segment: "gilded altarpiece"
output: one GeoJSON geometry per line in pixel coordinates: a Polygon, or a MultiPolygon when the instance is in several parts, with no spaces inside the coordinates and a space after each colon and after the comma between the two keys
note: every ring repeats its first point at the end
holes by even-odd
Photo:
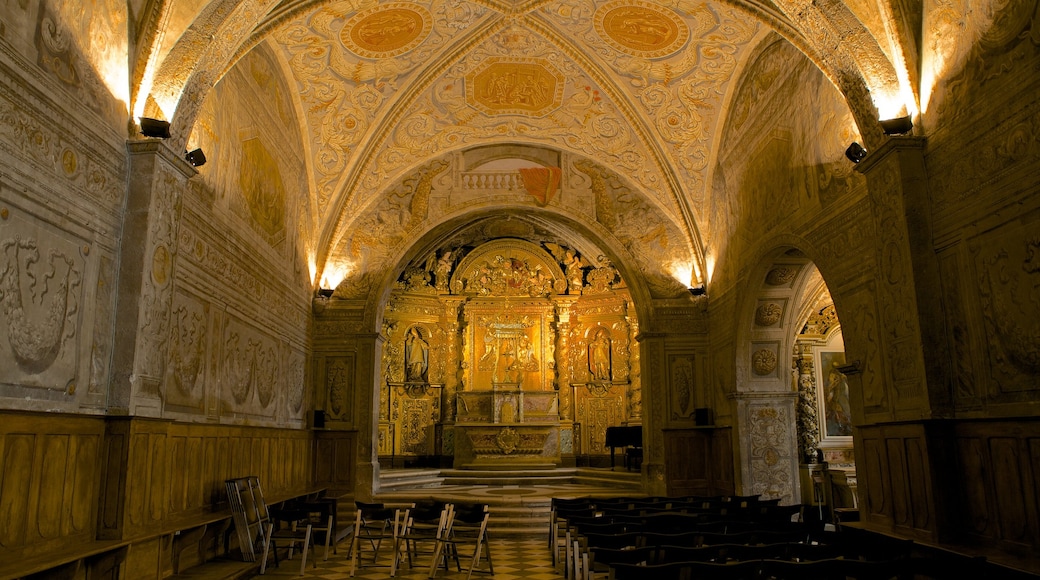
{"type": "MultiPolygon", "coordinates": [[[[592,287],[592,293],[582,296],[573,309],[575,320],[572,325],[567,360],[573,404],[574,440],[575,455],[606,455],[610,450],[605,447],[606,429],[611,426],[640,424],[638,409],[634,409],[630,402],[639,400],[638,385],[633,385],[631,379],[631,339],[632,331],[627,314],[628,297],[626,292],[610,290],[610,286],[592,287]]],[[[595,281],[597,272],[589,277],[595,281]]]]}
{"type": "Polygon", "coordinates": [[[517,239],[499,239],[471,249],[441,248],[406,268],[397,283],[384,316],[381,397],[379,409],[379,454],[385,464],[406,465],[451,459],[456,467],[500,465],[548,468],[578,454],[606,455],[604,443],[606,427],[638,422],[640,398],[633,380],[632,339],[639,325],[627,314],[630,298],[615,269],[601,259],[595,268],[575,250],[552,243],[540,245],[517,239]]]}

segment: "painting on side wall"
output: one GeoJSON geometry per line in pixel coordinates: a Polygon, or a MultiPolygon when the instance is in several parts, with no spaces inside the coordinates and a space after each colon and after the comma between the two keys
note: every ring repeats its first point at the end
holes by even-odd
{"type": "Polygon", "coordinates": [[[848,437],[852,435],[852,422],[849,398],[849,387],[847,377],[838,369],[845,364],[845,352],[828,352],[824,351],[819,354],[820,359],[818,368],[820,372],[819,381],[820,389],[818,398],[821,412],[824,439],[835,437],[848,437]]]}

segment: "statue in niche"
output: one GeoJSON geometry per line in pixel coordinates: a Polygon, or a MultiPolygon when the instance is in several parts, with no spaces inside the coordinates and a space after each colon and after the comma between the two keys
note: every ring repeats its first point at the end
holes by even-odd
{"type": "Polygon", "coordinates": [[[609,333],[606,329],[600,328],[596,332],[588,347],[589,351],[588,357],[589,363],[589,370],[594,380],[599,381],[611,381],[611,343],[609,333]]]}
{"type": "Polygon", "coordinates": [[[408,332],[405,342],[405,378],[406,382],[427,382],[428,361],[429,353],[429,344],[423,339],[421,334],[417,327],[412,327],[408,332]]]}

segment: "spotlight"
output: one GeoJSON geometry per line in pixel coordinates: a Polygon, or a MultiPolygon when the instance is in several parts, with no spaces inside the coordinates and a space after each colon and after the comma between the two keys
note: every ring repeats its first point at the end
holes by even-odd
{"type": "Polygon", "coordinates": [[[698,286],[687,288],[693,297],[702,296],[706,294],[706,289],[703,284],[698,286]]]}
{"type": "Polygon", "coordinates": [[[201,148],[197,148],[197,149],[187,152],[185,156],[188,162],[194,167],[198,167],[204,165],[207,161],[205,156],[201,148]]]}
{"type": "Polygon", "coordinates": [[[331,297],[335,290],[331,288],[320,288],[318,291],[318,295],[326,299],[331,297]]]}
{"type": "Polygon", "coordinates": [[[858,142],[854,142],[845,150],[845,156],[854,163],[858,163],[866,157],[867,151],[858,142]]]}
{"type": "Polygon", "coordinates": [[[913,126],[910,115],[886,120],[879,121],[884,133],[887,135],[896,135],[908,133],[912,130],[913,126]]]}
{"type": "Polygon", "coordinates": [[[153,137],[165,139],[170,137],[170,122],[151,118],[142,117],[139,119],[142,134],[147,137],[153,137]]]}

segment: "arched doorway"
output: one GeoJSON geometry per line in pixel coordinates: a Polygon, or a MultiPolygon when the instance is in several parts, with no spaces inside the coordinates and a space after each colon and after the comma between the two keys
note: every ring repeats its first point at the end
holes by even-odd
{"type": "Polygon", "coordinates": [[[742,348],[738,349],[736,405],[738,429],[738,469],[744,492],[779,498],[785,503],[804,503],[818,506],[830,518],[830,508],[857,506],[852,413],[848,384],[844,340],[833,298],[818,268],[800,249],[788,247],[775,251],[762,260],[751,280],[745,306],[742,348]]]}

